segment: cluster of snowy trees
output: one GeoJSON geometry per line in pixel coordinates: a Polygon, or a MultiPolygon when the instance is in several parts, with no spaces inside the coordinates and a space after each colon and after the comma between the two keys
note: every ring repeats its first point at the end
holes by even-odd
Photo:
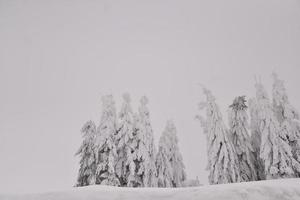
{"type": "Polygon", "coordinates": [[[128,187],[181,187],[186,179],[186,175],[182,157],[179,150],[176,129],[173,121],[168,121],[165,129],[159,141],[158,152],[155,146],[149,111],[147,106],[148,100],[145,96],[141,98],[138,113],[134,113],[132,109],[130,96],[127,93],[123,95],[123,104],[117,116],[114,99],[112,95],[107,95],[102,97],[102,106],[100,122],[98,126],[92,121],[86,122],[81,130],[83,134],[83,141],[81,146],[76,154],[80,157],[80,165],[76,186],[83,186],[97,184],[128,187]]]}
{"type": "Polygon", "coordinates": [[[256,81],[255,87],[256,91],[256,97],[248,100],[248,107],[246,104],[245,96],[236,97],[231,105],[229,106],[228,117],[229,126],[227,127],[224,122],[215,98],[209,90],[203,87],[203,92],[206,97],[206,101],[199,103],[199,109],[206,111],[205,117],[201,116],[197,116],[206,135],[207,139],[207,151],[208,161],[207,170],[209,170],[209,180],[210,184],[228,183],[292,177],[300,177],[300,125],[299,114],[290,103],[283,83],[274,72],[273,78],[272,103],[261,81],[256,81]],[[250,122],[249,124],[248,109],[250,114],[250,122]]]}

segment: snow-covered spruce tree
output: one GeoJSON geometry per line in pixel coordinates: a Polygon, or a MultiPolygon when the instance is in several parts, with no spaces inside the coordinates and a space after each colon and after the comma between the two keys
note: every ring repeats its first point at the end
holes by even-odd
{"type": "Polygon", "coordinates": [[[255,151],[258,152],[259,152],[261,143],[261,141],[260,124],[259,124],[260,122],[258,114],[258,105],[256,99],[257,98],[250,98],[248,102],[249,106],[250,114],[250,121],[251,137],[252,145],[255,151]]]}
{"type": "Polygon", "coordinates": [[[166,130],[164,130],[170,133],[170,144],[171,154],[170,160],[173,171],[173,186],[176,187],[182,187],[182,183],[186,180],[186,174],[182,156],[180,152],[178,143],[177,130],[172,120],[169,120],[167,123],[166,130]]]}
{"type": "Polygon", "coordinates": [[[101,116],[100,123],[97,129],[96,139],[97,159],[97,173],[96,184],[109,185],[117,186],[120,185],[119,181],[116,176],[115,171],[115,160],[117,155],[116,152],[116,148],[114,140],[114,136],[116,132],[116,113],[115,104],[112,95],[102,96],[102,112],[101,116]]]}
{"type": "Polygon", "coordinates": [[[169,160],[170,148],[169,149],[170,144],[169,137],[167,132],[163,132],[160,138],[158,147],[158,151],[156,157],[156,165],[158,181],[158,187],[172,187],[172,180],[173,170],[171,164],[169,160]]]}
{"type": "Polygon", "coordinates": [[[95,151],[95,147],[94,143],[95,141],[96,127],[94,122],[90,121],[89,121],[87,122],[86,122],[81,130],[83,134],[83,141],[81,146],[77,152],[78,153],[75,154],[80,156],[80,166],[76,186],[84,186],[91,185],[95,184],[96,180],[96,166],[97,168],[96,157],[97,153],[95,151]]]}
{"type": "Polygon", "coordinates": [[[253,181],[257,180],[257,173],[255,169],[255,159],[254,150],[251,143],[251,139],[248,133],[248,116],[246,111],[247,109],[246,103],[245,96],[240,96],[235,98],[232,105],[230,105],[229,114],[229,126],[233,144],[235,148],[237,154],[241,180],[242,182],[249,181],[253,181]]]}
{"type": "Polygon", "coordinates": [[[177,134],[176,128],[173,122],[169,120],[163,132],[159,142],[159,148],[156,160],[157,171],[158,177],[158,187],[182,187],[183,183],[186,179],[185,166],[184,167],[182,156],[179,150],[177,134]]]}
{"type": "Polygon", "coordinates": [[[256,83],[256,97],[258,105],[258,114],[260,122],[261,142],[260,153],[260,157],[263,161],[264,165],[264,170],[266,175],[266,179],[270,179],[290,177],[294,177],[296,172],[297,174],[300,170],[300,164],[293,157],[291,148],[288,143],[284,135],[281,130],[277,119],[274,113],[270,102],[266,92],[262,84],[260,83],[256,83]]]}
{"type": "Polygon", "coordinates": [[[258,105],[256,99],[257,98],[252,98],[248,100],[248,102],[250,113],[250,121],[251,139],[251,143],[254,150],[255,160],[255,167],[257,174],[258,181],[259,180],[264,180],[266,179],[265,175],[264,166],[262,159],[260,157],[261,136],[260,129],[260,122],[258,114],[259,112],[258,105]]]}
{"type": "Polygon", "coordinates": [[[277,118],[279,122],[283,133],[286,137],[290,146],[292,147],[292,151],[293,155],[296,160],[300,161],[300,127],[299,114],[297,110],[291,105],[288,99],[287,93],[283,81],[279,79],[276,73],[273,73],[273,93],[272,91],[273,97],[273,108],[277,118]]]}
{"type": "Polygon", "coordinates": [[[207,151],[208,161],[207,170],[210,170],[209,179],[209,184],[216,184],[229,183],[240,182],[240,177],[238,164],[237,157],[234,147],[230,139],[228,131],[223,121],[221,114],[217,105],[215,101],[215,98],[210,91],[203,87],[203,91],[206,96],[206,101],[199,103],[199,109],[201,110],[206,109],[206,119],[200,116],[196,116],[199,119],[207,138],[207,151]]]}
{"type": "Polygon", "coordinates": [[[147,187],[153,187],[157,186],[155,159],[156,151],[155,153],[154,139],[153,132],[150,120],[150,116],[149,111],[147,107],[148,100],[144,95],[140,101],[139,113],[137,121],[136,129],[137,131],[136,136],[138,141],[138,145],[136,150],[137,152],[137,160],[136,158],[137,166],[137,173],[140,177],[142,181],[142,186],[147,187]]]}
{"type": "Polygon", "coordinates": [[[123,103],[119,115],[119,120],[117,132],[115,136],[117,148],[117,154],[116,173],[120,180],[121,186],[125,186],[134,187],[140,186],[141,181],[137,175],[136,170],[136,166],[135,161],[137,156],[136,153],[137,146],[136,133],[135,123],[136,123],[135,115],[133,114],[130,102],[131,102],[130,96],[127,92],[123,96],[123,103]]]}
{"type": "MultiPolygon", "coordinates": [[[[299,114],[297,110],[290,104],[287,94],[287,92],[284,85],[284,81],[279,79],[277,74],[275,73],[272,74],[273,78],[273,88],[272,92],[273,96],[273,105],[275,112],[276,116],[280,123],[282,123],[287,119],[295,119],[299,120],[299,114]]],[[[290,137],[294,137],[296,136],[292,136],[290,137]]]]}

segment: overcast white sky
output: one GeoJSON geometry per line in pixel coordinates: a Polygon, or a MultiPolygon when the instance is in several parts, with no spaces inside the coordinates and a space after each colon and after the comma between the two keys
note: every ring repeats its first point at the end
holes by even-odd
{"type": "Polygon", "coordinates": [[[260,75],[270,94],[272,81],[271,74],[274,69],[285,80],[292,104],[300,111],[299,77],[300,67],[300,0],[275,0],[179,1],[175,0],[157,1],[68,1],[31,1],[0,0],[0,164],[0,193],[9,192],[38,192],[70,188],[75,184],[79,160],[73,156],[81,142],[80,130],[84,122],[90,119],[99,122],[101,106],[100,98],[102,94],[112,93],[119,108],[122,92],[128,92],[132,95],[134,109],[137,110],[139,98],[144,94],[148,96],[154,132],[157,141],[165,125],[167,119],[172,118],[176,123],[180,145],[189,178],[199,176],[200,182],[207,183],[206,160],[206,141],[199,124],[193,117],[198,114],[197,103],[204,99],[198,83],[202,83],[213,91],[225,117],[227,108],[235,96],[240,95],[254,96],[254,75],[260,75]]]}

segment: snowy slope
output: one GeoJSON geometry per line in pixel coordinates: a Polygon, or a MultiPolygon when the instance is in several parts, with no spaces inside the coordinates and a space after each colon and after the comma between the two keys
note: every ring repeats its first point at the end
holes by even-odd
{"type": "Polygon", "coordinates": [[[300,200],[300,179],[286,179],[284,180],[280,180],[264,181],[248,183],[242,183],[222,185],[207,186],[186,188],[174,188],[170,189],[160,188],[119,188],[104,186],[93,186],[78,188],[74,188],[67,191],[55,192],[41,194],[27,195],[0,195],[0,200],[17,200],[21,199],[28,200],[114,200],[118,199],[123,200],[152,200],[156,199],[163,200],[215,200],[233,200],[237,199],[258,200],[300,200]]]}

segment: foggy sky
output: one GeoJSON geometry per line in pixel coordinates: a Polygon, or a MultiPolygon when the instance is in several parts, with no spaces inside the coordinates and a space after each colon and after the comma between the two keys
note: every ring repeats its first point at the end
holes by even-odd
{"type": "Polygon", "coordinates": [[[133,100],[132,105],[136,112],[141,95],[147,95],[150,101],[149,108],[156,141],[157,142],[167,120],[173,119],[177,128],[180,148],[189,178],[199,177],[201,183],[207,184],[206,159],[206,141],[199,123],[194,116],[198,114],[197,103],[205,99],[198,84],[203,84],[213,92],[226,120],[228,106],[237,95],[254,96],[254,75],[260,76],[270,95],[272,82],[271,73],[275,70],[285,82],[291,103],[300,111],[299,77],[300,59],[300,0],[263,0],[241,1],[237,0],[219,1],[130,1],[67,1],[0,0],[0,178],[0,193],[23,192],[39,192],[71,188],[76,182],[79,159],[73,156],[81,143],[80,129],[87,120],[93,120],[98,124],[100,119],[101,105],[101,95],[113,93],[118,109],[122,102],[122,93],[129,92],[133,100]]]}

